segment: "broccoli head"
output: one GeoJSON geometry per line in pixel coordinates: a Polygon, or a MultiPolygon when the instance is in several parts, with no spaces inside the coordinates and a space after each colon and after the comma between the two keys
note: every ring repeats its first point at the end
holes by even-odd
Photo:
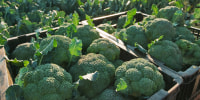
{"type": "Polygon", "coordinates": [[[125,42],[125,43],[130,45],[133,46],[134,46],[136,42],[141,45],[145,48],[147,48],[148,41],[146,37],[145,32],[143,28],[144,27],[142,27],[138,25],[132,25],[130,26],[125,30],[122,29],[121,31],[117,33],[119,37],[119,39],[120,39],[125,42]],[[125,31],[125,33],[127,38],[125,38],[123,34],[124,34],[125,31]]]}
{"type": "Polygon", "coordinates": [[[87,49],[87,52],[90,53],[95,53],[104,55],[108,60],[113,61],[119,58],[120,52],[120,48],[118,47],[113,43],[107,39],[103,38],[99,38],[99,39],[94,40],[87,49]]]}
{"type": "Polygon", "coordinates": [[[158,71],[157,67],[151,63],[149,61],[142,58],[138,58],[128,61],[124,62],[123,64],[116,69],[115,74],[117,80],[115,81],[115,85],[119,84],[121,79],[122,79],[126,82],[127,86],[127,88],[123,90],[119,91],[119,92],[124,94],[129,95],[136,97],[146,96],[150,96],[154,93],[163,88],[164,88],[165,84],[162,74],[158,71]]]}
{"type": "Polygon", "coordinates": [[[111,33],[115,32],[115,30],[113,26],[107,23],[103,23],[105,24],[101,24],[97,26],[99,28],[105,31],[106,32],[110,33],[108,34],[113,34],[111,33]]]}
{"type": "Polygon", "coordinates": [[[72,84],[72,79],[71,75],[62,68],[59,66],[55,64],[44,64],[46,65],[41,65],[36,67],[35,69],[24,74],[24,84],[23,88],[24,92],[24,96],[26,100],[70,100],[72,96],[73,85],[72,84]]]}
{"type": "Polygon", "coordinates": [[[26,60],[33,59],[35,51],[32,43],[22,43],[24,44],[19,44],[12,53],[11,56],[11,58],[15,58],[19,60],[26,60]]]}
{"type": "Polygon", "coordinates": [[[150,15],[145,17],[144,18],[139,24],[143,26],[149,21],[153,20],[157,17],[154,15],[150,15]]]}
{"type": "Polygon", "coordinates": [[[185,39],[190,41],[193,42],[195,41],[195,36],[191,33],[190,29],[189,31],[186,27],[176,27],[177,40],[178,39],[185,39]]]}
{"type": "Polygon", "coordinates": [[[174,6],[167,6],[165,7],[160,9],[157,15],[158,18],[163,18],[167,19],[173,23],[177,24],[179,26],[184,26],[185,21],[184,18],[185,15],[183,13],[178,7],[174,6]]]}
{"type": "Polygon", "coordinates": [[[175,42],[178,46],[181,51],[181,53],[183,57],[183,63],[187,65],[199,65],[200,63],[200,59],[199,61],[200,57],[200,46],[198,44],[190,42],[190,41],[183,39],[181,39],[175,42]]]}
{"type": "Polygon", "coordinates": [[[76,64],[71,67],[69,71],[71,74],[73,78],[73,81],[77,81],[78,80],[80,75],[86,75],[88,73],[92,73],[96,71],[100,72],[99,73],[98,79],[94,81],[84,80],[80,80],[78,89],[80,93],[88,98],[92,98],[99,94],[100,93],[106,88],[110,85],[111,81],[112,83],[114,79],[115,68],[113,64],[106,59],[103,55],[99,54],[89,53],[89,54],[81,56],[81,57],[76,64]]]}
{"type": "Polygon", "coordinates": [[[60,66],[64,67],[65,69],[69,69],[67,68],[66,68],[70,58],[69,45],[71,43],[71,39],[65,36],[59,35],[53,35],[50,37],[46,38],[41,41],[40,45],[40,49],[43,50],[45,47],[46,49],[47,44],[48,46],[49,44],[54,38],[57,42],[57,47],[52,49],[52,50],[47,53],[47,55],[44,55],[42,61],[43,64],[48,63],[54,63],[59,65],[60,66]]]}
{"type": "Polygon", "coordinates": [[[77,32],[73,34],[73,37],[77,37],[82,40],[83,46],[83,51],[86,50],[87,50],[87,49],[92,42],[94,40],[100,38],[100,36],[98,32],[92,27],[88,25],[80,25],[78,26],[77,27],[77,32]]]}
{"type": "Polygon", "coordinates": [[[115,91],[114,87],[110,87],[110,88],[105,89],[101,94],[92,99],[93,100],[133,100],[131,98],[123,96],[123,95],[115,91]]]}
{"type": "Polygon", "coordinates": [[[172,69],[177,71],[181,70],[183,66],[182,67],[183,63],[183,59],[181,54],[181,50],[179,48],[176,44],[176,43],[173,42],[168,40],[162,40],[164,41],[159,41],[157,42],[153,45],[152,45],[148,51],[149,54],[155,58],[161,61],[166,64],[166,65],[172,69]]]}
{"type": "Polygon", "coordinates": [[[171,40],[171,41],[175,39],[176,33],[174,28],[171,22],[170,22],[166,19],[160,18],[156,18],[156,19],[148,21],[144,26],[146,37],[148,38],[149,42],[150,42],[158,38],[162,35],[164,36],[163,39],[167,40],[171,40]]]}

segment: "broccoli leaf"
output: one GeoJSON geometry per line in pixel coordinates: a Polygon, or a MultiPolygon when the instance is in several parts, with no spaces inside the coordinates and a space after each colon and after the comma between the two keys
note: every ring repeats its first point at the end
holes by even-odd
{"type": "Polygon", "coordinates": [[[79,16],[77,12],[75,12],[74,11],[72,20],[74,25],[77,26],[79,23],[79,16]]]}
{"type": "Polygon", "coordinates": [[[200,17],[200,8],[195,8],[194,13],[194,18],[199,19],[200,17]]]}
{"type": "Polygon", "coordinates": [[[130,24],[133,19],[133,17],[136,15],[137,9],[135,8],[127,12],[127,18],[125,23],[123,27],[124,28],[130,24]]]}
{"type": "Polygon", "coordinates": [[[24,65],[23,60],[17,60],[16,58],[13,60],[8,60],[10,59],[6,60],[13,65],[17,66],[18,67],[23,67],[24,65]]]}
{"type": "Polygon", "coordinates": [[[94,27],[93,19],[91,19],[91,17],[86,14],[86,19],[88,23],[91,27],[94,27]]]}
{"type": "Polygon", "coordinates": [[[47,53],[53,49],[53,48],[57,46],[57,43],[55,39],[51,40],[51,41],[44,49],[40,51],[42,55],[47,55],[47,53]]]}
{"type": "Polygon", "coordinates": [[[25,60],[23,61],[24,67],[27,67],[29,65],[29,61],[27,60],[25,60]]]}
{"type": "Polygon", "coordinates": [[[152,7],[152,11],[153,9],[152,15],[157,15],[159,10],[156,4],[153,4],[152,7]]]}
{"type": "Polygon", "coordinates": [[[154,44],[162,39],[163,39],[164,36],[162,34],[161,36],[150,43],[148,45],[148,49],[150,49],[153,44],[154,46],[154,44]]]}
{"type": "Polygon", "coordinates": [[[24,74],[26,74],[30,69],[27,67],[23,67],[21,68],[20,68],[19,72],[16,78],[15,79],[15,83],[22,87],[24,84],[23,78],[24,74]]]}
{"type": "Polygon", "coordinates": [[[125,90],[127,88],[127,84],[124,79],[120,78],[120,81],[117,85],[116,91],[118,92],[119,91],[125,90]]]}
{"type": "Polygon", "coordinates": [[[74,37],[71,42],[69,46],[69,49],[71,56],[79,56],[83,53],[81,53],[82,49],[82,41],[78,39],[76,38],[78,37],[74,37]]]}
{"type": "Polygon", "coordinates": [[[23,100],[23,89],[18,85],[11,85],[6,91],[6,100],[23,100]]]}
{"type": "Polygon", "coordinates": [[[99,76],[99,72],[97,71],[93,72],[95,73],[89,73],[85,75],[81,76],[78,77],[80,78],[78,79],[83,80],[96,81],[97,80],[99,76]]]}
{"type": "Polygon", "coordinates": [[[0,45],[4,45],[7,41],[7,39],[1,32],[0,34],[0,45]]]}

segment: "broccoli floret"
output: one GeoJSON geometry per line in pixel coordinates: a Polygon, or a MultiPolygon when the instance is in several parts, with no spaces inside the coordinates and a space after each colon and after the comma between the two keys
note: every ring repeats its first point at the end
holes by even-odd
{"type": "Polygon", "coordinates": [[[157,15],[158,18],[163,18],[167,19],[173,23],[177,24],[179,26],[183,26],[185,22],[184,17],[185,15],[183,13],[178,7],[174,6],[167,6],[165,7],[160,9],[157,15]]]}
{"type": "Polygon", "coordinates": [[[190,29],[189,31],[186,27],[176,27],[177,40],[178,39],[185,39],[190,41],[193,42],[195,41],[195,36],[191,33],[190,29]]]}
{"type": "MultiPolygon", "coordinates": [[[[122,29],[126,21],[127,17],[127,15],[123,15],[119,17],[117,23],[117,28],[118,28],[122,29]]],[[[130,26],[132,24],[130,24],[127,26],[126,27],[130,26]]],[[[132,21],[130,23],[133,23],[133,19],[132,21]]]]}
{"type": "Polygon", "coordinates": [[[41,65],[36,67],[35,70],[27,72],[23,77],[24,77],[24,84],[23,88],[24,92],[24,96],[26,100],[70,100],[72,97],[72,89],[73,91],[72,79],[71,75],[62,68],[59,66],[55,64],[44,64],[46,65],[41,65]]]}
{"type": "Polygon", "coordinates": [[[138,25],[131,25],[133,26],[129,26],[126,30],[121,30],[121,31],[117,33],[119,37],[119,39],[120,39],[125,42],[125,43],[130,45],[133,46],[134,46],[136,42],[145,48],[147,48],[148,41],[146,37],[145,32],[143,28],[144,27],[142,27],[138,25]],[[125,33],[127,38],[125,38],[123,34],[124,34],[125,31],[125,33]]]}
{"type": "Polygon", "coordinates": [[[33,58],[35,51],[32,43],[22,43],[24,44],[19,44],[12,53],[11,56],[11,58],[15,58],[19,60],[26,60],[33,59],[33,58]]]}
{"type": "Polygon", "coordinates": [[[84,55],[82,56],[75,65],[72,66],[69,71],[71,74],[73,78],[73,81],[77,81],[78,80],[80,75],[86,75],[88,73],[92,73],[96,71],[100,72],[99,73],[98,79],[94,81],[84,80],[80,80],[78,89],[81,94],[81,95],[85,95],[88,98],[92,98],[99,94],[100,93],[106,88],[109,86],[109,85],[114,79],[115,68],[113,64],[106,59],[103,55],[99,54],[90,53],[86,55],[84,55]]]}
{"type": "Polygon", "coordinates": [[[119,92],[124,94],[129,95],[136,97],[147,96],[151,96],[151,95],[159,90],[165,86],[165,82],[164,82],[162,74],[158,71],[157,67],[151,63],[149,61],[142,58],[138,58],[128,61],[124,62],[123,64],[116,69],[115,74],[117,80],[115,82],[116,87],[117,85],[120,81],[120,79],[122,79],[126,82],[127,86],[128,87],[124,90],[119,91],[119,92]]]}
{"type": "Polygon", "coordinates": [[[54,38],[57,42],[57,47],[52,49],[52,50],[47,53],[47,55],[44,55],[42,61],[43,64],[48,63],[54,63],[59,65],[60,66],[65,67],[63,68],[68,69],[67,66],[68,63],[70,58],[69,45],[71,43],[71,39],[65,36],[59,35],[53,35],[50,37],[46,38],[41,41],[40,45],[40,49],[43,50],[45,47],[46,49],[47,44],[48,46],[49,44],[54,38]]]}
{"type": "Polygon", "coordinates": [[[103,23],[105,24],[101,24],[97,26],[99,28],[105,31],[106,32],[110,33],[108,34],[113,34],[111,33],[115,32],[115,30],[113,26],[107,23],[103,23]]]}
{"type": "Polygon", "coordinates": [[[166,19],[160,18],[156,18],[156,19],[149,21],[144,25],[145,32],[147,39],[148,37],[149,42],[150,42],[158,38],[162,35],[164,36],[163,39],[166,40],[171,40],[171,41],[175,39],[176,33],[174,28],[171,22],[170,22],[166,19]]]}
{"type": "Polygon", "coordinates": [[[157,42],[153,45],[152,45],[148,51],[149,54],[159,60],[166,64],[166,66],[170,67],[170,68],[175,70],[178,71],[182,69],[183,67],[183,60],[180,49],[178,47],[174,42],[167,40],[162,40],[164,41],[159,41],[157,42]]]}
{"type": "Polygon", "coordinates": [[[114,90],[114,87],[110,87],[110,88],[105,89],[101,94],[92,99],[93,100],[133,100],[127,96],[128,97],[126,97],[119,93],[114,90]]]}
{"type": "Polygon", "coordinates": [[[103,38],[99,38],[99,39],[94,40],[87,49],[87,52],[90,53],[95,53],[104,55],[108,60],[113,61],[119,58],[120,52],[120,48],[118,47],[113,43],[107,39],[103,38]]]}
{"type": "Polygon", "coordinates": [[[200,57],[200,46],[198,44],[190,42],[190,41],[183,39],[181,39],[175,42],[178,46],[181,51],[181,53],[183,57],[183,63],[187,65],[199,65],[200,63],[200,59],[199,61],[200,57]]]}
{"type": "Polygon", "coordinates": [[[77,32],[73,34],[73,37],[77,37],[82,40],[83,46],[83,51],[87,50],[87,49],[92,42],[94,40],[100,38],[100,36],[98,32],[92,27],[88,25],[81,25],[77,26],[77,32]]]}

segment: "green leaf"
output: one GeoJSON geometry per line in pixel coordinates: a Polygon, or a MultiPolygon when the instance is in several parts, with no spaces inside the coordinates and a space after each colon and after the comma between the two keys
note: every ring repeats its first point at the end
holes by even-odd
{"type": "Polygon", "coordinates": [[[24,63],[24,67],[27,67],[29,65],[29,61],[28,60],[24,60],[23,63],[24,63]]]}
{"type": "Polygon", "coordinates": [[[11,85],[6,91],[6,100],[23,100],[23,89],[18,85],[11,85]]]}
{"type": "Polygon", "coordinates": [[[7,39],[1,32],[0,34],[0,45],[4,45],[7,41],[7,39]]]}
{"type": "Polygon", "coordinates": [[[42,50],[41,51],[42,56],[43,55],[47,55],[49,51],[51,51],[54,47],[55,39],[52,39],[48,45],[42,50]]]}
{"type": "Polygon", "coordinates": [[[195,8],[194,11],[194,18],[199,19],[200,19],[200,8],[195,8]]]}
{"type": "Polygon", "coordinates": [[[20,67],[23,67],[24,65],[23,60],[17,60],[16,58],[13,60],[9,60],[7,61],[13,65],[20,67]]]}
{"type": "Polygon", "coordinates": [[[73,14],[73,16],[72,20],[74,25],[77,26],[78,25],[80,20],[79,21],[79,16],[77,12],[75,11],[73,14]]]}
{"type": "Polygon", "coordinates": [[[10,13],[11,14],[15,14],[15,10],[13,9],[9,9],[10,13]]]}
{"type": "Polygon", "coordinates": [[[71,42],[69,46],[69,49],[71,56],[79,56],[83,53],[81,53],[82,49],[82,41],[78,39],[75,37],[74,37],[71,42]]]}
{"type": "Polygon", "coordinates": [[[57,42],[54,38],[53,45],[53,47],[57,47],[57,42]]]}
{"type": "Polygon", "coordinates": [[[131,22],[132,21],[134,16],[136,15],[137,10],[138,9],[135,8],[131,9],[131,10],[127,12],[127,18],[125,23],[123,27],[124,28],[128,26],[131,22]]]}
{"type": "Polygon", "coordinates": [[[93,18],[92,20],[91,17],[86,14],[86,19],[88,23],[91,27],[94,27],[95,26],[93,22],[93,18]]]}
{"type": "Polygon", "coordinates": [[[153,4],[152,7],[152,11],[153,9],[152,15],[157,15],[159,10],[156,4],[153,4]]]}
{"type": "Polygon", "coordinates": [[[84,4],[81,0],[77,0],[77,2],[79,6],[84,5],[84,4]]]}
{"type": "Polygon", "coordinates": [[[98,80],[99,76],[99,72],[97,71],[93,72],[95,73],[89,73],[85,75],[81,76],[79,76],[80,81],[81,80],[85,80],[94,81],[98,80]]]}
{"type": "Polygon", "coordinates": [[[116,92],[124,90],[128,87],[127,84],[124,79],[120,78],[120,81],[117,85],[116,91],[118,91],[116,92]]]}
{"type": "Polygon", "coordinates": [[[162,34],[161,36],[150,43],[148,45],[148,49],[150,49],[153,44],[154,46],[154,44],[162,39],[163,39],[164,36],[162,34]]]}
{"type": "Polygon", "coordinates": [[[176,7],[181,8],[185,7],[184,6],[181,1],[176,1],[176,7]]]}
{"type": "Polygon", "coordinates": [[[22,87],[23,87],[24,83],[23,77],[24,75],[25,74],[31,70],[27,67],[23,67],[21,68],[20,69],[16,78],[15,79],[15,83],[22,87]]]}

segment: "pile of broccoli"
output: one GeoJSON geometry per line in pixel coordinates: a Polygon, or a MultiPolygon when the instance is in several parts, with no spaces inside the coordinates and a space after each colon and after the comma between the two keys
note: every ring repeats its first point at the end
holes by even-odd
{"type": "Polygon", "coordinates": [[[116,69],[115,74],[117,80],[115,82],[115,86],[120,83],[121,78],[122,79],[126,82],[127,86],[127,88],[123,90],[119,91],[121,93],[126,95],[130,95],[136,97],[146,96],[150,96],[157,91],[163,88],[164,88],[165,84],[162,74],[158,71],[157,67],[151,63],[149,61],[142,58],[138,58],[128,61],[124,62],[123,64],[116,69]]]}
{"type": "Polygon", "coordinates": [[[25,100],[71,100],[72,96],[73,85],[72,82],[72,76],[62,68],[59,66],[55,64],[46,64],[38,66],[35,69],[24,74],[23,78],[24,80],[23,91],[24,89],[24,96],[25,100]]]}

